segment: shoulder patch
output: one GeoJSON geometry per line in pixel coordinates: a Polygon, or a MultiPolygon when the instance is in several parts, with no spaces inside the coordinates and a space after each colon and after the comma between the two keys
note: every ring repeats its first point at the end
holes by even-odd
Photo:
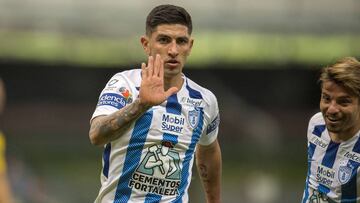
{"type": "Polygon", "coordinates": [[[220,121],[220,117],[218,114],[215,119],[207,126],[207,129],[206,134],[208,134],[215,130],[219,125],[220,121]]]}
{"type": "Polygon", "coordinates": [[[114,107],[118,109],[119,109],[123,108],[126,104],[126,99],[122,96],[118,94],[112,93],[106,93],[100,96],[97,106],[101,106],[106,105],[114,107]]]}

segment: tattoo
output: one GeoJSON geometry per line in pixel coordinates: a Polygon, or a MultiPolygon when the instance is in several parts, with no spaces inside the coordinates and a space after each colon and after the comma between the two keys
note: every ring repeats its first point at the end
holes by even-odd
{"type": "Polygon", "coordinates": [[[102,139],[106,143],[116,139],[122,135],[126,131],[127,131],[133,122],[147,111],[149,107],[142,106],[139,100],[135,100],[134,102],[128,105],[116,112],[98,120],[95,120],[95,123],[92,123],[90,130],[90,134],[96,132],[97,135],[101,137],[101,141],[102,139]]]}
{"type": "Polygon", "coordinates": [[[200,177],[204,180],[206,180],[208,176],[208,173],[207,168],[205,164],[201,164],[197,167],[199,168],[199,173],[200,177]]]}

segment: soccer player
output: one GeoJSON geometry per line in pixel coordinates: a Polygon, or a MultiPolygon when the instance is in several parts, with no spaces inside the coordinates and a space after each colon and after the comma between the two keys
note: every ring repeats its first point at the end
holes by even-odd
{"type": "Polygon", "coordinates": [[[119,202],[189,202],[188,190],[192,175],[192,168],[195,156],[198,169],[205,190],[207,202],[212,203],[221,203],[220,196],[221,168],[221,152],[217,139],[219,120],[219,112],[217,100],[213,93],[197,84],[182,73],[187,58],[193,46],[191,17],[184,8],[172,5],[161,5],[156,7],[148,14],[146,22],[146,34],[139,39],[148,57],[147,64],[142,63],[141,68],[124,71],[114,75],[109,81],[101,93],[95,111],[92,116],[89,136],[92,144],[104,146],[103,161],[103,167],[101,175],[101,187],[95,202],[102,203],[119,202]]]}
{"type": "Polygon", "coordinates": [[[308,171],[302,203],[309,203],[331,202],[344,203],[356,203],[360,202],[360,119],[360,63],[354,57],[347,57],[342,59],[330,66],[323,68],[320,78],[321,87],[320,112],[316,114],[310,119],[307,133],[308,145],[308,171]]]}

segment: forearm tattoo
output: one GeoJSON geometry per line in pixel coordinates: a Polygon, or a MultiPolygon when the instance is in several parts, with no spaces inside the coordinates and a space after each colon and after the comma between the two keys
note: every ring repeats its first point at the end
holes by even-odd
{"type": "Polygon", "coordinates": [[[207,168],[205,164],[200,164],[199,167],[199,174],[201,178],[205,181],[207,180],[208,176],[208,172],[207,168]]]}
{"type": "Polygon", "coordinates": [[[139,100],[135,100],[134,102],[126,106],[120,110],[102,119],[96,120],[91,126],[90,132],[97,132],[103,139],[107,141],[111,141],[117,138],[121,135],[127,130],[128,130],[132,123],[144,113],[149,108],[141,105],[139,100]]]}

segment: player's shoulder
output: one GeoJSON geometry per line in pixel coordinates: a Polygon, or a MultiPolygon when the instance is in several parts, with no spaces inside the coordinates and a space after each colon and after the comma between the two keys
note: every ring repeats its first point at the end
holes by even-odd
{"type": "Polygon", "coordinates": [[[141,79],[141,69],[132,69],[128,70],[125,70],[117,73],[113,75],[109,81],[108,80],[107,86],[114,87],[121,86],[125,84],[138,87],[140,85],[141,79]]]}
{"type": "Polygon", "coordinates": [[[210,90],[200,85],[189,78],[186,77],[186,84],[188,89],[199,94],[199,97],[201,94],[201,98],[207,103],[210,104],[217,103],[217,99],[214,93],[210,90]]]}
{"type": "Polygon", "coordinates": [[[311,127],[319,125],[325,125],[325,122],[323,116],[321,112],[318,112],[316,113],[310,118],[309,123],[309,127],[311,127]]]}
{"type": "Polygon", "coordinates": [[[140,78],[141,76],[141,69],[131,69],[127,70],[124,70],[115,74],[113,77],[114,78],[124,78],[133,79],[140,78]]]}

